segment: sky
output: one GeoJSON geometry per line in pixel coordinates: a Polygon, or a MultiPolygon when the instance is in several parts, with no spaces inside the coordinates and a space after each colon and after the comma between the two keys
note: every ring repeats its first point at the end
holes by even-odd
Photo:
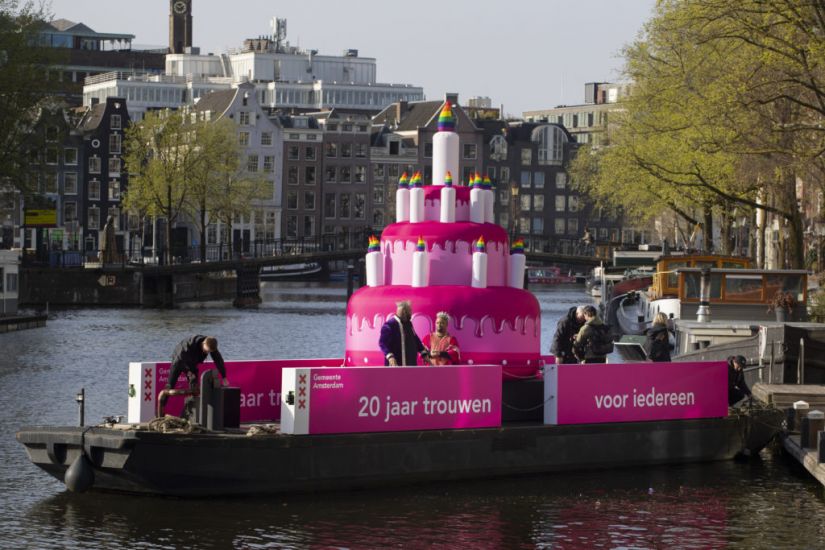
{"type": "MultiPolygon", "coordinates": [[[[193,45],[201,48],[201,53],[223,53],[229,49],[241,47],[244,39],[271,34],[270,20],[275,16],[287,19],[287,38],[291,44],[337,56],[346,49],[358,49],[361,56],[377,58],[378,82],[422,85],[427,99],[440,99],[448,92],[458,92],[460,104],[474,96],[490,96],[493,106],[503,105],[505,113],[520,116],[523,111],[583,103],[585,82],[613,82],[621,79],[621,49],[635,40],[652,11],[656,0],[423,0],[400,2],[389,0],[293,0],[288,2],[271,0],[193,0],[193,45]]],[[[134,45],[162,47],[168,45],[169,0],[51,0],[50,10],[54,17],[83,23],[98,32],[135,34],[134,45]]]]}

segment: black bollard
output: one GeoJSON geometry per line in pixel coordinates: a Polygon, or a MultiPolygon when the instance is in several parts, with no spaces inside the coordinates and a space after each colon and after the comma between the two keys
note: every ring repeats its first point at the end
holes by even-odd
{"type": "Polygon", "coordinates": [[[95,478],[93,468],[81,447],[81,453],[67,470],[64,476],[64,482],[67,488],[73,492],[82,493],[92,487],[95,478]]]}
{"type": "Polygon", "coordinates": [[[76,401],[78,404],[79,426],[83,428],[85,421],[85,388],[81,388],[80,392],[76,396],[76,401]]]}
{"type": "Polygon", "coordinates": [[[347,276],[347,300],[352,296],[354,289],[354,265],[350,263],[346,266],[347,276]]]}

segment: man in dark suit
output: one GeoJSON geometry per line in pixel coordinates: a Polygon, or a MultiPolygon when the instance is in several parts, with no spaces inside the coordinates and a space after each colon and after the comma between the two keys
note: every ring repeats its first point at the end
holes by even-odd
{"type": "Polygon", "coordinates": [[[379,346],[385,357],[385,366],[415,366],[417,355],[421,354],[426,363],[428,356],[428,352],[415,332],[411,322],[412,311],[410,302],[402,301],[397,304],[396,314],[386,321],[380,331],[379,346]]]}
{"type": "MultiPolygon", "coordinates": [[[[196,335],[179,342],[173,353],[169,378],[165,388],[170,389],[174,388],[180,375],[185,372],[187,377],[189,390],[195,390],[198,385],[198,365],[204,362],[207,356],[211,356],[217,369],[221,376],[224,386],[228,385],[223,357],[218,350],[217,339],[210,336],[196,335]]],[[[194,399],[190,396],[186,401],[182,417],[187,418],[194,407],[194,399]]],[[[166,394],[161,400],[161,406],[165,405],[166,394]]]]}

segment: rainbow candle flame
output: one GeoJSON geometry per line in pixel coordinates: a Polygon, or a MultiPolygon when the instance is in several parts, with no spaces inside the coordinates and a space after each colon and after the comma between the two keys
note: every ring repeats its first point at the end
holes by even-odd
{"type": "Polygon", "coordinates": [[[511,254],[524,254],[525,248],[523,239],[519,238],[520,239],[515,240],[512,245],[510,250],[511,254]]]}
{"type": "Polygon", "coordinates": [[[423,252],[426,250],[426,244],[422,236],[419,236],[418,243],[417,241],[416,247],[416,251],[423,252]]]}
{"type": "Polygon", "coordinates": [[[417,171],[414,175],[411,181],[411,185],[415,187],[422,187],[423,183],[423,179],[420,171],[417,171]]]}
{"type": "Polygon", "coordinates": [[[447,171],[444,180],[444,185],[447,186],[452,186],[453,184],[453,180],[452,175],[450,171],[447,171]]]}
{"type": "Polygon", "coordinates": [[[455,128],[455,119],[453,115],[450,103],[446,102],[438,117],[437,130],[440,132],[453,132],[455,128]]]}
{"type": "Polygon", "coordinates": [[[371,235],[368,239],[368,252],[378,252],[380,249],[380,241],[374,236],[376,235],[371,235]]]}
{"type": "Polygon", "coordinates": [[[483,253],[486,252],[486,247],[485,242],[483,236],[480,236],[478,240],[476,241],[475,246],[475,251],[483,253]]]}
{"type": "Polygon", "coordinates": [[[490,190],[492,189],[492,183],[489,177],[490,176],[484,176],[482,183],[483,187],[484,188],[490,190]]]}
{"type": "Polygon", "coordinates": [[[409,178],[407,172],[403,172],[398,182],[398,187],[400,188],[404,188],[408,187],[409,183],[409,178]]]}
{"type": "Polygon", "coordinates": [[[475,175],[471,177],[472,185],[473,187],[482,188],[482,180],[478,173],[475,174],[475,175]]]}

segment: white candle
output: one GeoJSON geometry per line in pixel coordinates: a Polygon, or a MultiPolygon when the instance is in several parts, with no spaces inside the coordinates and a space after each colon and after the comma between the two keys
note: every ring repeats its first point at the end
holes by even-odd
{"type": "Polygon", "coordinates": [[[384,269],[383,254],[377,250],[375,251],[371,251],[366,254],[366,272],[367,286],[374,287],[384,285],[384,269]]]}
{"type": "Polygon", "coordinates": [[[445,185],[444,178],[447,172],[458,175],[460,173],[459,160],[459,154],[460,142],[459,137],[455,132],[449,131],[437,131],[433,137],[433,185],[445,185]]]}
{"type": "Polygon", "coordinates": [[[494,200],[495,196],[492,188],[492,184],[489,177],[485,176],[483,180],[485,211],[485,223],[494,223],[494,200]]]}
{"type": "Polygon", "coordinates": [[[444,179],[444,185],[441,190],[440,195],[440,221],[443,223],[450,223],[455,222],[456,200],[456,192],[452,185],[452,175],[448,171],[444,179]]]}
{"type": "Polygon", "coordinates": [[[409,221],[410,192],[407,187],[400,188],[396,192],[396,222],[404,222],[409,221]]]}
{"type": "Polygon", "coordinates": [[[476,223],[484,223],[485,219],[485,203],[483,190],[479,187],[473,187],[470,192],[470,221],[476,223]]]}
{"type": "Polygon", "coordinates": [[[424,195],[424,191],[422,187],[414,187],[409,192],[409,221],[412,223],[417,223],[425,221],[424,195]]]}
{"type": "Polygon", "coordinates": [[[420,237],[415,251],[413,255],[412,278],[412,287],[424,287],[428,286],[428,260],[427,256],[426,245],[421,237],[420,237]]]}
{"type": "Polygon", "coordinates": [[[508,286],[514,288],[523,289],[524,281],[524,275],[526,267],[526,256],[522,253],[511,253],[509,259],[509,263],[508,286]]]}
{"type": "Polygon", "coordinates": [[[487,282],[488,260],[484,241],[482,236],[476,243],[472,259],[472,277],[471,286],[475,288],[487,288],[487,282]]]}

